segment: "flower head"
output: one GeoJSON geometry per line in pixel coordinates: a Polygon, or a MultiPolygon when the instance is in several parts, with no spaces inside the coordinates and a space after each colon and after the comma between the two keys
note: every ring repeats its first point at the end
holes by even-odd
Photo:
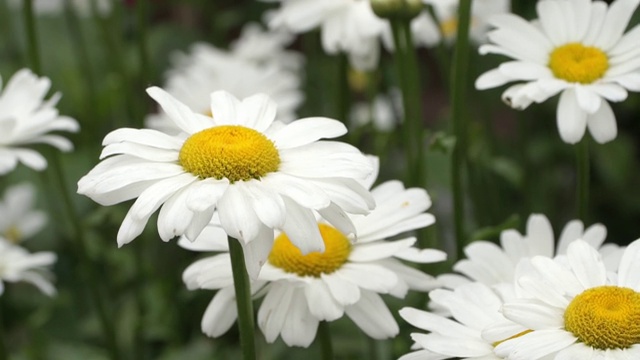
{"type": "Polygon", "coordinates": [[[23,147],[36,143],[41,143],[53,146],[63,151],[69,151],[73,149],[72,143],[67,139],[59,135],[48,134],[53,131],[63,131],[76,132],[80,128],[75,120],[68,117],[59,115],[55,106],[60,98],[60,93],[55,93],[48,101],[44,99],[51,85],[50,80],[45,77],[38,77],[29,70],[23,69],[13,75],[0,94],[0,175],[8,173],[16,167],[18,161],[35,170],[43,170],[47,165],[45,158],[36,151],[23,147]]]}
{"type": "Polygon", "coordinates": [[[274,238],[274,229],[284,230],[303,253],[324,250],[324,243],[317,227],[313,211],[320,213],[345,234],[355,233],[354,226],[345,213],[367,213],[374,205],[373,198],[357,180],[367,177],[372,172],[372,165],[359,150],[345,143],[319,140],[343,135],[347,130],[339,121],[325,118],[308,118],[295,121],[287,125],[275,120],[277,105],[264,94],[248,97],[241,101],[225,91],[211,93],[210,111],[213,116],[206,116],[195,112],[160,88],[154,87],[147,90],[181,131],[179,135],[172,136],[155,130],[119,129],[108,134],[103,141],[102,161],[78,182],[78,192],[103,205],[110,205],[137,198],[121,225],[117,238],[119,246],[131,241],[141,233],[151,215],[162,206],[158,219],[158,232],[164,241],[185,234],[190,240],[195,240],[217,211],[221,225],[228,234],[254,250],[246,252],[256,257],[247,260],[249,273],[255,276],[268,254],[274,238]]]}
{"type": "Polygon", "coordinates": [[[19,282],[24,281],[34,285],[45,294],[50,296],[55,294],[55,289],[48,278],[50,276],[47,267],[55,263],[57,256],[51,252],[44,252],[30,253],[25,249],[8,241],[0,236],[0,281],[0,294],[4,293],[4,283],[1,281],[10,282],[19,282]]]}
{"type": "Polygon", "coordinates": [[[0,236],[13,243],[18,243],[30,237],[42,229],[47,221],[47,217],[46,213],[32,209],[35,199],[36,191],[32,185],[27,183],[24,183],[8,187],[0,204],[0,236]]]}
{"type": "MultiPolygon", "coordinates": [[[[371,190],[378,205],[369,215],[350,215],[359,238],[354,242],[342,231],[320,219],[318,224],[313,224],[314,229],[319,229],[325,244],[325,251],[303,254],[291,243],[290,234],[285,232],[277,235],[274,245],[258,278],[252,285],[252,293],[265,296],[258,312],[258,324],[268,342],[273,342],[280,336],[290,346],[308,346],[314,340],[319,321],[333,321],[347,315],[368,335],[377,339],[389,338],[398,334],[398,326],[379,294],[388,294],[401,298],[411,289],[425,291],[436,287],[435,278],[404,264],[401,260],[422,263],[438,262],[445,259],[445,253],[431,249],[419,250],[413,246],[416,240],[412,237],[391,241],[385,239],[404,232],[427,226],[434,222],[433,215],[424,212],[431,204],[426,191],[415,188],[405,189],[400,181],[388,181],[371,190]]],[[[218,228],[213,223],[200,238],[191,243],[181,239],[180,244],[192,250],[223,251],[217,255],[197,261],[185,270],[183,278],[189,288],[220,289],[213,298],[202,319],[202,330],[213,337],[223,335],[235,321],[234,294],[229,255],[226,251],[225,240],[218,228]]]]}
{"type": "Polygon", "coordinates": [[[627,98],[627,90],[640,91],[640,63],[637,58],[640,51],[639,31],[635,30],[624,33],[631,17],[639,4],[638,0],[616,0],[610,6],[601,1],[579,0],[542,0],[537,3],[538,20],[529,22],[513,14],[501,14],[489,20],[496,28],[487,35],[492,43],[480,47],[481,54],[492,53],[505,55],[514,59],[480,76],[476,82],[476,89],[488,89],[514,81],[523,82],[511,86],[502,95],[506,103],[517,109],[524,109],[534,102],[541,103],[560,92],[560,98],[557,110],[557,124],[562,140],[573,145],[581,140],[587,127],[596,142],[603,143],[613,140],[617,134],[616,118],[607,100],[617,102],[627,98]]]}

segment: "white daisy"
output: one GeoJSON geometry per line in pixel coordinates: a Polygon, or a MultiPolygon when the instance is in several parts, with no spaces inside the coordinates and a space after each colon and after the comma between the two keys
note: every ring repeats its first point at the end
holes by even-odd
{"type": "Polygon", "coordinates": [[[495,348],[498,355],[515,360],[534,360],[554,354],[554,359],[606,359],[611,360],[640,358],[640,241],[636,240],[626,248],[616,273],[608,273],[599,253],[585,241],[577,240],[568,245],[566,264],[561,264],[547,257],[533,257],[531,270],[517,279],[519,285],[534,297],[509,301],[502,306],[505,317],[533,331],[500,344],[495,348]]]}
{"type": "Polygon", "coordinates": [[[616,0],[610,6],[601,1],[579,0],[542,0],[537,3],[538,19],[528,22],[513,14],[496,15],[490,22],[496,29],[487,34],[492,43],[480,47],[480,54],[494,53],[507,56],[514,59],[480,76],[476,82],[476,88],[481,90],[496,87],[514,81],[524,81],[508,88],[503,94],[503,100],[516,109],[524,109],[534,102],[540,103],[561,92],[557,113],[557,125],[562,140],[573,145],[581,140],[587,127],[596,142],[603,143],[613,140],[617,134],[616,120],[608,101],[621,101],[627,98],[627,90],[640,91],[640,28],[636,27],[624,34],[630,19],[640,2],[636,0],[616,0]]]}
{"type": "MultiPolygon", "coordinates": [[[[300,88],[300,79],[296,71],[289,70],[276,65],[274,61],[266,62],[256,62],[216,48],[206,43],[198,43],[192,46],[191,53],[187,54],[176,54],[174,68],[169,70],[165,89],[173,96],[188,106],[196,112],[203,114],[210,115],[210,94],[215,91],[222,90],[228,91],[237,98],[244,98],[257,93],[264,93],[274,100],[278,107],[277,119],[284,122],[289,122],[295,119],[295,111],[304,98],[300,88]]],[[[147,117],[146,125],[151,128],[156,129],[172,134],[180,133],[180,128],[176,126],[166,113],[161,112],[147,117]]]]}
{"type": "Polygon", "coordinates": [[[45,294],[50,296],[54,295],[56,291],[49,279],[50,275],[48,267],[55,263],[57,258],[55,254],[51,252],[44,252],[30,253],[25,249],[6,240],[0,237],[0,295],[4,292],[4,282],[27,282],[34,285],[45,294]]]}
{"type": "Polygon", "coordinates": [[[518,231],[511,229],[502,232],[500,238],[501,247],[489,241],[475,241],[466,247],[464,251],[467,258],[460,260],[454,265],[453,269],[467,277],[451,274],[442,275],[438,278],[449,287],[454,287],[461,283],[466,283],[470,279],[489,285],[512,282],[516,273],[516,267],[521,259],[530,258],[537,255],[552,257],[565,253],[569,244],[577,239],[586,241],[599,250],[602,256],[606,259],[605,263],[611,268],[616,267],[623,250],[614,244],[603,244],[606,237],[606,228],[601,224],[595,224],[585,229],[583,223],[579,220],[573,220],[566,224],[559,238],[557,248],[554,252],[555,240],[553,230],[549,221],[544,215],[534,214],[528,218],[526,229],[526,235],[521,235],[518,231]]]}
{"type": "Polygon", "coordinates": [[[378,94],[371,103],[365,102],[359,102],[354,104],[351,109],[350,116],[350,122],[353,128],[359,128],[371,123],[374,129],[380,132],[390,132],[394,130],[402,118],[402,104],[400,91],[394,87],[388,94],[378,94]]]}
{"type": "Polygon", "coordinates": [[[8,187],[0,204],[0,236],[14,243],[18,243],[32,236],[41,230],[45,225],[47,221],[47,216],[45,212],[33,209],[36,193],[35,187],[28,183],[24,183],[8,187]]]}
{"type": "MultiPolygon", "coordinates": [[[[388,294],[403,298],[409,289],[425,291],[437,286],[434,278],[402,263],[399,259],[420,263],[443,261],[446,256],[443,252],[431,249],[421,250],[413,247],[416,240],[412,237],[391,241],[385,239],[404,232],[428,226],[434,222],[433,215],[424,212],[432,204],[426,192],[418,188],[405,189],[400,181],[388,181],[371,190],[378,205],[368,216],[351,216],[358,235],[357,241],[353,244],[346,234],[324,222],[318,225],[326,246],[324,253],[317,252],[304,255],[293,245],[285,233],[278,235],[268,259],[252,289],[253,293],[264,297],[258,312],[258,325],[268,342],[274,342],[279,335],[290,346],[309,346],[315,337],[319,321],[335,321],[346,314],[368,335],[376,339],[393,338],[398,332],[398,326],[379,294],[388,294]]],[[[189,289],[219,289],[209,305],[202,319],[202,329],[207,335],[216,337],[225,333],[236,320],[229,253],[223,253],[197,261],[185,270],[183,278],[189,289]]],[[[193,244],[181,239],[180,244],[193,250],[227,251],[223,234],[212,225],[193,244]]]]}
{"type": "Polygon", "coordinates": [[[260,24],[250,23],[243,27],[240,37],[232,42],[230,46],[231,53],[236,56],[256,64],[269,65],[274,65],[295,71],[299,70],[303,64],[304,58],[300,53],[285,49],[293,40],[293,35],[285,31],[265,31],[260,24]]]}
{"type": "Polygon", "coordinates": [[[416,343],[413,347],[414,351],[403,356],[398,360],[435,360],[456,358],[478,360],[502,360],[503,358],[494,354],[494,347],[502,341],[489,339],[485,335],[485,329],[499,326],[502,330],[497,334],[487,334],[491,336],[499,335],[502,340],[522,335],[529,330],[505,319],[500,310],[505,300],[511,300],[514,296],[513,289],[504,289],[499,293],[484,284],[475,282],[462,285],[453,290],[437,289],[429,293],[430,301],[438,307],[446,308],[451,315],[453,319],[425,311],[408,307],[401,309],[398,314],[411,325],[430,332],[428,334],[412,333],[411,338],[416,343]]]}
{"type": "Polygon", "coordinates": [[[64,131],[75,132],[79,130],[79,125],[75,120],[68,117],[59,115],[55,106],[60,98],[60,93],[55,93],[48,101],[44,99],[51,85],[50,80],[45,77],[38,77],[27,69],[22,69],[13,75],[0,94],[0,175],[5,174],[16,168],[18,161],[35,170],[44,170],[47,165],[45,158],[36,151],[23,147],[36,143],[44,143],[55,147],[63,151],[69,151],[73,149],[72,143],[63,136],[48,134],[53,131],[64,131]]]}
{"type": "Polygon", "coordinates": [[[154,130],[122,128],[109,133],[103,141],[102,162],[78,181],[78,192],[103,205],[111,205],[137,198],[123,221],[117,236],[119,246],[130,242],[142,232],[150,216],[162,206],[158,219],[158,232],[164,241],[183,234],[194,240],[210,221],[214,212],[218,210],[222,226],[228,234],[251,248],[246,253],[256,258],[247,260],[248,271],[255,277],[261,264],[268,255],[274,238],[274,228],[286,231],[303,253],[325,250],[312,210],[316,210],[345,233],[353,233],[355,229],[345,212],[366,213],[374,206],[373,197],[355,180],[367,177],[373,171],[369,160],[353,146],[339,142],[318,140],[344,135],[347,129],[338,121],[325,118],[305,118],[286,125],[275,120],[277,105],[262,93],[240,101],[225,91],[211,93],[211,117],[196,113],[159,87],[146,89],[181,130],[181,134],[173,136],[154,130]]]}
{"type": "Polygon", "coordinates": [[[296,33],[303,33],[317,28],[321,28],[321,39],[324,50],[331,55],[342,51],[348,55],[352,66],[359,70],[371,70],[377,66],[380,49],[380,36],[387,25],[386,21],[377,17],[374,13],[368,0],[279,0],[280,6],[269,21],[269,26],[276,29],[283,28],[296,33]]]}

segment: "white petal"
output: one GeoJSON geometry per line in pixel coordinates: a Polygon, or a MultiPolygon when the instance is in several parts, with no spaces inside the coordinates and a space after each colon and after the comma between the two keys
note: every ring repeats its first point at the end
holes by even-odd
{"type": "Polygon", "coordinates": [[[205,117],[200,117],[185,105],[176,99],[171,95],[162,89],[157,87],[151,87],[147,89],[147,93],[158,103],[177,126],[188,134],[193,134],[207,128],[212,127],[213,123],[208,123],[202,119],[205,117]]]}
{"type": "Polygon", "coordinates": [[[624,254],[620,262],[618,273],[618,285],[631,288],[638,292],[640,289],[640,241],[636,240],[630,244],[624,252],[624,254]]]}
{"type": "Polygon", "coordinates": [[[240,125],[244,124],[245,119],[238,119],[238,115],[241,102],[233,95],[225,91],[217,91],[211,94],[211,111],[214,121],[217,125],[240,125]]]}
{"type": "Polygon", "coordinates": [[[586,111],[588,114],[592,114],[596,112],[599,108],[602,102],[602,98],[595,93],[584,87],[580,85],[575,85],[575,91],[576,97],[578,104],[582,110],[586,111]]]}
{"type": "Polygon", "coordinates": [[[499,68],[497,68],[486,72],[481,75],[475,82],[475,88],[478,90],[484,90],[489,89],[503,85],[509,82],[515,80],[505,75],[499,68]]]}
{"type": "Polygon", "coordinates": [[[242,100],[241,111],[239,115],[242,120],[244,125],[260,132],[264,132],[269,127],[276,117],[277,104],[265,94],[257,94],[242,100]]]}
{"type": "Polygon", "coordinates": [[[331,295],[331,293],[325,283],[321,280],[311,281],[309,285],[305,286],[304,291],[308,306],[311,313],[320,320],[329,321],[333,321],[343,316],[344,311],[343,307],[339,304],[336,301],[331,295]]]}
{"type": "Polygon", "coordinates": [[[230,236],[246,243],[255,238],[258,234],[261,223],[250,204],[250,200],[244,190],[241,181],[229,187],[228,188],[218,202],[217,207],[221,224],[224,229],[230,236]]]}
{"type": "Polygon", "coordinates": [[[597,142],[602,144],[611,141],[617,137],[617,125],[615,116],[609,104],[604,100],[598,111],[587,118],[587,125],[590,133],[597,142]]]}
{"type": "Polygon", "coordinates": [[[237,317],[237,307],[235,303],[235,295],[233,287],[225,287],[217,292],[207,307],[201,321],[201,326],[202,332],[211,337],[218,337],[226,333],[236,321],[237,317]]]}
{"type": "Polygon", "coordinates": [[[397,335],[399,331],[398,325],[387,307],[379,295],[375,293],[367,291],[362,291],[361,297],[359,302],[346,308],[345,312],[356,324],[364,332],[369,336],[375,339],[384,339],[393,337],[397,335]]]}
{"type": "Polygon", "coordinates": [[[264,335],[267,343],[273,343],[281,332],[285,322],[285,318],[290,307],[293,299],[294,288],[285,282],[277,282],[272,284],[262,303],[258,312],[258,324],[260,329],[264,335]]]}
{"type": "Polygon", "coordinates": [[[356,284],[361,288],[380,293],[387,293],[394,288],[398,280],[397,274],[379,265],[370,263],[347,263],[335,272],[335,275],[356,284]]]}
{"type": "Polygon", "coordinates": [[[334,119],[319,117],[313,117],[296,120],[274,134],[271,137],[278,149],[283,149],[296,147],[308,144],[323,138],[334,138],[344,135],[347,131],[346,127],[340,122],[334,119]]]}
{"type": "Polygon", "coordinates": [[[256,237],[246,244],[241,242],[245,259],[245,263],[248,274],[251,280],[257,280],[261,269],[267,260],[267,259],[272,248],[274,237],[274,231],[270,228],[262,224],[256,237]]]}
{"type": "Polygon", "coordinates": [[[320,215],[328,222],[336,228],[343,234],[348,236],[354,234],[352,235],[356,235],[356,229],[349,216],[345,212],[344,210],[337,205],[332,202],[329,206],[322,209],[317,210],[320,215]]]}
{"type": "Polygon", "coordinates": [[[410,247],[415,243],[416,239],[414,237],[401,240],[393,241],[380,241],[363,244],[359,244],[353,247],[349,257],[349,261],[364,262],[373,261],[394,256],[399,251],[410,247]]]}
{"type": "Polygon", "coordinates": [[[600,34],[595,40],[594,45],[606,51],[612,48],[620,39],[638,5],[640,2],[639,0],[619,0],[614,2],[609,7],[600,34]]]}
{"type": "Polygon", "coordinates": [[[325,246],[320,233],[316,219],[311,210],[302,207],[287,197],[283,197],[284,202],[287,210],[287,216],[282,229],[293,244],[300,249],[301,253],[305,255],[311,252],[325,252],[325,246]]]}
{"type": "Polygon", "coordinates": [[[321,274],[321,277],[327,286],[333,297],[340,304],[344,306],[347,305],[351,305],[357,302],[360,298],[360,290],[357,284],[355,284],[338,276],[334,273],[329,275],[321,274]]]}
{"type": "Polygon", "coordinates": [[[570,144],[574,144],[580,141],[582,138],[586,129],[587,121],[587,114],[585,111],[581,110],[576,98],[575,91],[571,89],[567,89],[561,94],[557,110],[557,124],[560,135],[563,141],[570,144]]]}
{"type": "Polygon", "coordinates": [[[565,348],[576,342],[576,338],[566,331],[558,329],[546,330],[535,331],[507,341],[505,341],[496,346],[495,351],[498,356],[505,357],[515,360],[522,360],[539,359],[547,355],[565,348]]]}
{"type": "Polygon", "coordinates": [[[302,291],[295,291],[292,297],[290,307],[286,309],[285,320],[282,329],[281,335],[284,342],[290,346],[295,346],[308,347],[313,341],[316,334],[319,321],[310,313],[302,291]]]}

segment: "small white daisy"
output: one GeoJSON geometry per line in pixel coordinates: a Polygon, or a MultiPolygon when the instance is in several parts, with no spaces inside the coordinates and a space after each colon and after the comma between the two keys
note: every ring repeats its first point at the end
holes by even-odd
{"type": "Polygon", "coordinates": [[[360,102],[356,103],[352,106],[349,120],[352,127],[357,128],[365,126],[371,123],[374,129],[380,132],[390,132],[394,130],[402,118],[402,104],[400,91],[394,87],[388,94],[379,94],[374,98],[372,102],[360,102]]]}
{"type": "Polygon", "coordinates": [[[555,237],[549,220],[543,215],[533,214],[528,219],[526,227],[526,235],[521,235],[518,231],[511,229],[502,232],[500,238],[501,247],[489,241],[474,241],[464,249],[467,259],[460,260],[454,265],[453,269],[467,277],[451,274],[442,275],[438,278],[449,287],[454,287],[458,284],[467,282],[471,279],[489,285],[504,283],[512,283],[516,272],[516,267],[521,259],[528,258],[538,255],[552,257],[565,253],[568,245],[576,239],[582,239],[601,251],[602,256],[606,259],[605,263],[612,268],[616,267],[623,250],[615,244],[603,244],[606,237],[606,228],[601,224],[595,224],[585,229],[583,223],[579,220],[573,220],[566,224],[558,240],[557,248],[554,252],[555,237]]]}
{"type": "MultiPolygon", "coordinates": [[[[210,116],[210,94],[215,91],[224,90],[229,92],[237,98],[244,98],[257,93],[263,93],[269,96],[278,106],[277,121],[289,122],[295,119],[295,111],[304,98],[300,88],[300,78],[296,71],[283,68],[273,61],[265,62],[257,62],[214,47],[205,43],[198,43],[193,45],[189,54],[176,54],[174,67],[169,71],[165,87],[166,91],[196,112],[210,116]]],[[[149,115],[146,120],[146,126],[171,134],[180,133],[180,128],[176,126],[166,113],[161,113],[149,115]]]]}
{"type": "Polygon", "coordinates": [[[14,243],[18,243],[32,236],[41,230],[45,225],[47,221],[47,216],[45,212],[33,209],[36,193],[35,187],[28,183],[22,183],[7,188],[3,198],[0,202],[0,236],[14,243]]]}
{"type": "Polygon", "coordinates": [[[53,146],[63,151],[69,151],[73,149],[72,143],[67,139],[59,135],[48,134],[54,131],[62,131],[75,132],[79,130],[79,125],[75,120],[68,117],[59,115],[55,106],[60,98],[60,94],[56,93],[49,100],[44,99],[50,88],[50,80],[45,77],[38,77],[27,69],[22,69],[13,75],[0,94],[0,175],[6,174],[14,169],[19,162],[35,170],[42,170],[46,168],[47,163],[44,157],[36,151],[23,147],[37,143],[41,143],[53,146]]]}
{"type": "Polygon", "coordinates": [[[78,192],[103,205],[111,205],[137,198],[123,221],[117,236],[118,246],[128,243],[141,234],[151,215],[162,206],[158,219],[158,231],[164,242],[183,234],[194,240],[210,221],[215,210],[219,213],[221,224],[228,234],[251,248],[252,261],[247,262],[249,273],[255,276],[269,253],[276,228],[287,232],[294,243],[304,253],[324,250],[324,243],[317,227],[313,211],[317,211],[345,233],[354,233],[355,228],[345,213],[366,213],[375,205],[371,194],[356,180],[366,178],[372,171],[371,163],[358,149],[345,143],[319,140],[344,135],[347,129],[338,121],[325,118],[305,118],[286,125],[275,120],[277,105],[264,94],[253,95],[241,101],[225,91],[211,93],[210,107],[213,118],[195,112],[160,88],[151,87],[147,91],[182,131],[179,135],[173,136],[154,130],[122,128],[109,133],[103,141],[102,162],[78,181],[78,192]]]}
{"type": "Polygon", "coordinates": [[[581,140],[587,128],[597,142],[605,143],[614,139],[618,135],[615,116],[607,100],[617,102],[627,99],[627,91],[640,91],[640,32],[638,27],[624,34],[631,17],[640,2],[636,0],[617,0],[608,5],[603,1],[579,0],[542,0],[537,3],[538,19],[529,22],[513,14],[504,14],[493,17],[490,21],[496,28],[488,34],[491,43],[480,47],[480,54],[495,53],[515,59],[481,75],[476,82],[476,88],[481,90],[497,87],[513,81],[523,82],[509,87],[503,94],[504,102],[517,109],[524,109],[534,102],[540,103],[561,92],[556,117],[558,130],[563,141],[573,144],[581,140]]]}
{"type": "Polygon", "coordinates": [[[34,285],[45,294],[51,296],[57,292],[49,279],[50,275],[48,267],[55,263],[57,258],[55,254],[51,252],[44,252],[30,253],[25,249],[8,241],[0,236],[0,295],[4,292],[4,282],[27,282],[34,285]]]}
{"type": "Polygon", "coordinates": [[[527,334],[505,341],[496,347],[496,354],[514,360],[535,360],[551,355],[556,359],[590,359],[627,360],[640,358],[640,241],[636,240],[626,248],[616,273],[608,272],[597,250],[583,240],[576,240],[568,246],[566,262],[560,263],[547,257],[533,257],[530,270],[517,279],[518,283],[532,298],[509,301],[502,306],[505,317],[531,330],[527,334]]]}
{"type": "Polygon", "coordinates": [[[408,307],[401,309],[399,313],[402,318],[413,326],[430,332],[428,334],[412,333],[411,338],[416,343],[413,347],[414,351],[403,356],[398,360],[415,360],[420,359],[435,360],[456,358],[474,360],[502,360],[503,358],[494,354],[494,347],[502,341],[489,339],[484,335],[497,336],[501,339],[506,339],[522,335],[529,330],[511,322],[502,316],[501,309],[504,301],[514,298],[513,289],[503,288],[501,292],[496,292],[486,285],[477,282],[464,284],[453,290],[437,289],[429,293],[430,300],[437,307],[446,308],[451,315],[452,319],[426,311],[408,307]],[[485,334],[485,329],[490,327],[500,327],[500,331],[493,334],[485,334]]]}
{"type": "MultiPolygon", "coordinates": [[[[376,339],[391,338],[399,332],[398,325],[379,294],[390,294],[402,299],[409,289],[424,291],[432,289],[437,285],[434,278],[412,267],[403,264],[399,259],[420,263],[430,263],[444,260],[446,256],[443,252],[431,249],[421,250],[413,247],[416,239],[412,237],[391,241],[385,239],[404,232],[428,226],[434,222],[433,215],[424,212],[431,204],[426,191],[417,188],[405,189],[400,181],[388,181],[371,190],[378,205],[368,216],[351,216],[358,236],[354,244],[346,234],[324,222],[314,225],[322,234],[326,249],[323,253],[317,252],[302,255],[285,233],[278,235],[267,261],[252,288],[253,293],[264,297],[258,312],[258,324],[268,342],[273,342],[280,336],[290,346],[309,346],[314,339],[319,321],[334,321],[346,314],[368,335],[376,339]]],[[[235,321],[234,293],[229,254],[223,253],[197,261],[185,270],[183,278],[189,289],[219,289],[209,305],[202,319],[202,329],[207,335],[216,337],[225,333],[235,321]]],[[[211,225],[201,237],[192,243],[181,239],[180,245],[193,250],[227,251],[223,234],[211,225]]]]}
{"type": "Polygon", "coordinates": [[[230,46],[231,53],[240,58],[256,64],[267,65],[273,66],[274,65],[287,69],[297,71],[302,67],[304,60],[303,55],[297,52],[285,49],[293,40],[294,35],[286,31],[265,31],[261,25],[252,23],[243,26],[240,37],[232,42],[230,46]]]}

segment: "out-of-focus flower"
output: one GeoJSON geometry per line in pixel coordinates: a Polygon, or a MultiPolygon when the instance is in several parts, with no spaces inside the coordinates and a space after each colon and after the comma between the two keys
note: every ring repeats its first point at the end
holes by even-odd
{"type": "Polygon", "coordinates": [[[404,115],[402,109],[401,95],[398,89],[391,89],[389,95],[381,94],[377,95],[371,103],[362,102],[354,104],[351,110],[350,117],[351,124],[355,127],[361,127],[371,123],[376,130],[382,132],[388,132],[393,131],[404,115]]]}
{"type": "Polygon", "coordinates": [[[25,249],[8,241],[0,236],[0,294],[4,293],[4,282],[27,282],[33,284],[41,291],[47,295],[51,296],[55,294],[56,290],[49,279],[50,275],[48,267],[55,263],[57,258],[55,254],[51,252],[44,252],[30,253],[25,249]]]}
{"type": "Polygon", "coordinates": [[[495,347],[496,354],[505,358],[517,360],[536,360],[555,353],[554,359],[640,359],[640,241],[636,240],[626,248],[615,273],[608,272],[597,250],[583,240],[577,240],[568,245],[566,261],[560,262],[541,256],[531,259],[531,268],[516,279],[529,296],[505,302],[502,311],[505,317],[531,331],[501,343],[495,347]]]}
{"type": "MultiPolygon", "coordinates": [[[[398,326],[379,294],[389,294],[402,299],[409,289],[424,291],[432,289],[437,285],[433,277],[404,264],[400,260],[421,263],[444,261],[446,255],[441,251],[429,249],[421,250],[414,247],[416,239],[412,237],[390,241],[386,239],[399,234],[428,226],[434,222],[434,216],[424,212],[432,205],[426,191],[416,188],[405,189],[400,181],[388,181],[371,190],[378,206],[368,216],[350,216],[358,236],[356,241],[352,243],[347,234],[322,221],[312,227],[321,231],[326,251],[303,254],[292,244],[288,233],[282,233],[277,236],[272,250],[256,282],[252,283],[252,293],[265,296],[258,312],[258,324],[268,342],[273,342],[280,336],[290,346],[309,346],[315,337],[319,321],[335,321],[346,314],[368,335],[376,339],[393,338],[398,332],[398,326]]],[[[197,261],[185,270],[183,278],[189,288],[220,289],[210,303],[202,319],[202,331],[214,338],[225,333],[235,322],[237,314],[233,305],[235,297],[229,255],[226,251],[224,234],[213,224],[193,243],[181,239],[179,244],[191,250],[206,251],[222,251],[217,255],[197,261]]]]}
{"type": "Polygon", "coordinates": [[[528,218],[525,236],[513,229],[502,231],[500,238],[501,247],[489,241],[475,241],[466,247],[464,251],[467,258],[459,260],[452,269],[466,276],[451,274],[440,275],[439,280],[448,287],[455,288],[458,284],[476,281],[489,285],[494,285],[504,283],[512,283],[520,260],[539,255],[552,258],[559,255],[564,255],[569,244],[577,239],[581,239],[587,242],[599,251],[609,269],[614,269],[617,265],[624,249],[612,243],[603,244],[606,237],[606,228],[601,224],[595,224],[585,229],[583,223],[579,220],[573,220],[566,224],[559,238],[557,249],[554,250],[555,241],[552,227],[548,219],[544,215],[534,214],[528,218]]]}
{"type": "Polygon", "coordinates": [[[19,162],[35,170],[42,170],[46,168],[47,162],[43,156],[34,150],[23,147],[37,143],[41,143],[53,146],[63,151],[69,151],[73,149],[72,143],[67,139],[59,135],[49,134],[54,131],[64,131],[75,132],[79,130],[79,125],[75,120],[69,117],[60,115],[55,107],[60,97],[59,93],[54,94],[50,99],[44,100],[51,84],[47,77],[38,77],[27,69],[22,69],[13,75],[0,94],[0,175],[5,174],[13,170],[19,162]]]}
{"type": "MultiPolygon", "coordinates": [[[[88,17],[94,13],[92,2],[95,2],[95,9],[99,15],[106,15],[111,12],[113,0],[33,0],[33,10],[35,14],[45,16],[53,16],[62,14],[64,12],[65,4],[68,1],[79,16],[88,17]]],[[[8,5],[15,9],[21,9],[25,0],[8,0],[8,5]]]]}
{"type": "Polygon", "coordinates": [[[151,87],[147,91],[182,131],[175,137],[155,130],[122,128],[105,136],[101,162],[78,182],[78,192],[103,205],[110,205],[137,198],[122,223],[117,238],[119,246],[130,242],[142,232],[150,216],[162,206],[158,219],[158,232],[164,241],[183,234],[194,241],[212,218],[214,211],[219,213],[222,226],[229,235],[239,240],[245,248],[248,271],[254,278],[271,250],[275,229],[282,229],[304,254],[315,251],[323,251],[325,247],[312,211],[317,211],[345,234],[355,233],[354,226],[345,213],[367,213],[375,205],[371,194],[356,180],[366,178],[373,170],[370,161],[356,148],[345,143],[319,140],[346,134],[346,128],[339,121],[318,117],[297,120],[287,125],[275,120],[277,105],[266,95],[258,94],[240,101],[228,92],[220,91],[210,95],[210,116],[200,114],[207,109],[191,109],[160,88],[151,87]]]}
{"type": "MultiPolygon", "coordinates": [[[[253,26],[245,27],[242,37],[236,42],[232,52],[222,50],[205,43],[198,43],[193,45],[189,54],[176,54],[174,68],[168,71],[165,90],[195,111],[209,116],[210,94],[215,91],[223,90],[229,92],[238,98],[244,98],[257,93],[267,94],[278,106],[277,120],[289,122],[295,119],[295,111],[304,99],[300,86],[300,77],[298,72],[301,62],[300,55],[283,50],[284,40],[282,35],[265,33],[253,26]]],[[[175,135],[180,131],[165,113],[148,115],[145,126],[175,135]]]]}
{"type": "Polygon", "coordinates": [[[480,54],[495,53],[515,59],[481,75],[476,82],[476,89],[489,89],[515,81],[523,82],[511,86],[503,94],[503,100],[513,108],[524,109],[534,102],[541,103],[560,92],[556,118],[558,130],[563,141],[573,144],[581,140],[587,128],[597,142],[605,143],[617,137],[617,126],[615,116],[607,100],[617,102],[626,99],[628,90],[640,92],[640,32],[637,27],[625,34],[625,30],[639,3],[637,0],[616,0],[610,5],[600,1],[580,0],[542,0],[537,3],[538,20],[529,22],[513,14],[504,14],[493,17],[489,22],[497,28],[487,34],[491,43],[480,47],[480,54]]]}
{"type": "Polygon", "coordinates": [[[29,183],[23,183],[9,187],[6,191],[3,198],[0,202],[0,236],[13,243],[18,243],[32,236],[43,228],[47,221],[47,216],[44,212],[32,209],[34,203],[36,192],[35,188],[29,183]]]}

